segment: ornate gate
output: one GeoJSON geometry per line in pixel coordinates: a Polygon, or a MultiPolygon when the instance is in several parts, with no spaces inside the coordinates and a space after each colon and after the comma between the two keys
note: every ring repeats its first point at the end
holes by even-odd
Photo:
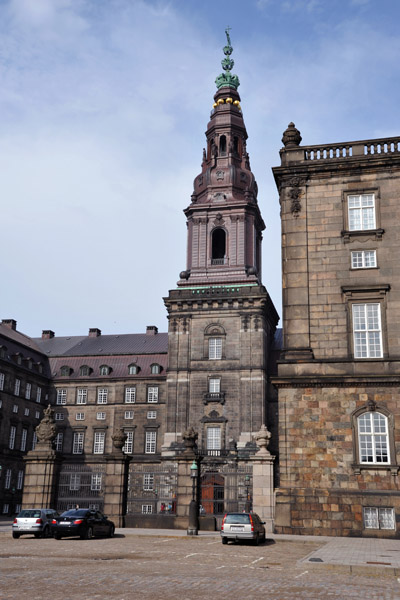
{"type": "Polygon", "coordinates": [[[127,506],[127,514],[175,514],[177,502],[177,463],[173,462],[164,462],[160,464],[137,464],[131,465],[128,483],[127,506]]]}
{"type": "Polygon", "coordinates": [[[92,465],[82,464],[63,464],[59,479],[57,499],[57,511],[64,511],[73,508],[77,505],[81,508],[92,508],[98,510],[103,511],[104,507],[104,492],[105,466],[101,464],[92,465]]]}
{"type": "Polygon", "coordinates": [[[211,462],[206,459],[202,462],[201,469],[201,512],[204,514],[211,514],[222,517],[227,512],[239,512],[252,510],[252,466],[245,464],[219,464],[216,462],[211,462]]]}

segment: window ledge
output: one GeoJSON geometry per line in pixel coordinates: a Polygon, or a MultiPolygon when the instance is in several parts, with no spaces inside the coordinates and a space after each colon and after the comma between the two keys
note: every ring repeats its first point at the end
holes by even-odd
{"type": "Polygon", "coordinates": [[[350,242],[352,238],[357,238],[362,237],[366,238],[371,237],[377,240],[381,240],[385,230],[381,228],[377,229],[363,230],[342,230],[341,235],[345,243],[350,242]]]}
{"type": "Polygon", "coordinates": [[[360,475],[363,470],[389,471],[390,471],[393,476],[397,475],[399,471],[399,466],[395,464],[388,464],[366,463],[362,463],[358,464],[352,464],[353,473],[356,475],[360,475]]]}

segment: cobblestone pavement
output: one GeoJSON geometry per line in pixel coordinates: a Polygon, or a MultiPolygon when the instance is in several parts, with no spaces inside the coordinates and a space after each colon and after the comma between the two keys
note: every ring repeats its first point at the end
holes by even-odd
{"type": "Polygon", "coordinates": [[[230,544],[223,546],[218,535],[191,537],[168,535],[144,535],[129,533],[123,530],[114,538],[84,541],[70,538],[58,541],[53,539],[39,540],[26,536],[14,541],[10,532],[2,530],[0,534],[0,600],[51,600],[55,598],[89,600],[130,600],[138,597],[167,600],[191,600],[208,597],[250,600],[255,599],[294,600],[359,599],[400,600],[400,569],[388,566],[389,559],[381,558],[384,565],[378,564],[359,566],[332,565],[325,562],[309,562],[310,558],[329,558],[325,549],[334,541],[274,538],[257,547],[247,544],[230,544]]]}

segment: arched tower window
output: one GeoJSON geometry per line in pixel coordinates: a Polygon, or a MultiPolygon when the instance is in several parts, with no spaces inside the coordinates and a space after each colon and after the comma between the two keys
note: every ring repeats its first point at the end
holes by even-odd
{"type": "Polygon", "coordinates": [[[220,155],[226,155],[226,136],[224,135],[223,134],[220,138],[220,155]]]}
{"type": "Polygon", "coordinates": [[[212,236],[212,252],[211,263],[215,265],[223,264],[225,263],[226,249],[226,233],[222,228],[218,228],[213,231],[212,236]]]}
{"type": "Polygon", "coordinates": [[[239,153],[239,138],[236,136],[234,136],[234,153],[238,155],[239,153]]]}

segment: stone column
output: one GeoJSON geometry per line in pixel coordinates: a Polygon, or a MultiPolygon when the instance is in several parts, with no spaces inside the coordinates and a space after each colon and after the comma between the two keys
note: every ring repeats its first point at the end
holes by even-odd
{"type": "Polygon", "coordinates": [[[129,470],[130,456],[124,454],[122,450],[126,440],[126,434],[122,429],[118,429],[112,437],[113,443],[113,451],[109,454],[105,456],[106,467],[104,491],[104,512],[110,520],[114,522],[116,527],[123,527],[125,524],[125,518],[127,506],[127,486],[129,470]]]}
{"type": "Polygon", "coordinates": [[[53,417],[54,412],[49,405],[44,412],[44,417],[36,429],[36,433],[38,441],[35,450],[30,451],[24,458],[25,464],[24,489],[23,488],[22,508],[40,507],[51,508],[56,508],[57,494],[58,476],[62,459],[53,448],[53,441],[56,434],[56,427],[53,417]]]}
{"type": "MultiPolygon", "coordinates": [[[[177,509],[177,524],[178,528],[187,529],[189,525],[189,511],[192,498],[192,481],[190,472],[190,468],[194,460],[196,460],[196,443],[198,434],[191,428],[183,434],[183,438],[185,445],[185,450],[181,455],[177,457],[178,467],[177,496],[178,500],[177,509]]],[[[197,493],[199,493],[197,486],[196,488],[197,493]]]]}
{"type": "Polygon", "coordinates": [[[264,424],[255,436],[256,442],[260,449],[251,459],[253,464],[253,509],[265,523],[266,532],[272,533],[274,529],[274,512],[275,508],[273,478],[273,465],[275,457],[271,455],[267,448],[271,435],[264,424]]]}

